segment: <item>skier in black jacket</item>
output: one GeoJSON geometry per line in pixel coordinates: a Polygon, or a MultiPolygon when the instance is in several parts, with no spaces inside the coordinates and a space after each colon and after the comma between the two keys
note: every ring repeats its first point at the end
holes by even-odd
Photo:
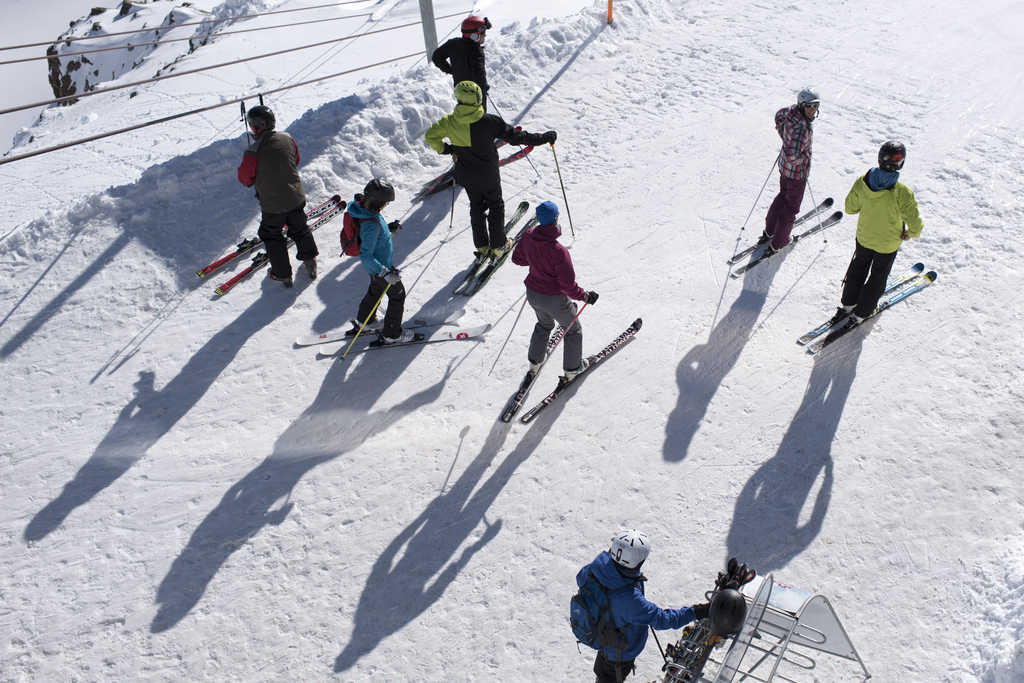
{"type": "Polygon", "coordinates": [[[443,72],[452,75],[454,85],[467,80],[478,84],[483,94],[482,106],[486,112],[488,84],[486,75],[485,58],[483,49],[487,30],[493,27],[487,18],[471,15],[462,22],[462,37],[449,40],[436,49],[431,58],[434,64],[443,72]]]}
{"type": "Polygon", "coordinates": [[[477,260],[481,262],[489,256],[495,257],[508,249],[511,245],[504,232],[504,206],[495,138],[514,145],[528,145],[553,144],[558,136],[553,130],[540,134],[518,131],[496,115],[485,113],[482,106],[482,91],[474,81],[463,81],[456,86],[455,93],[458,103],[453,114],[446,115],[430,126],[425,136],[426,141],[438,154],[451,154],[455,156],[454,177],[456,183],[464,188],[470,201],[470,215],[477,260]]]}

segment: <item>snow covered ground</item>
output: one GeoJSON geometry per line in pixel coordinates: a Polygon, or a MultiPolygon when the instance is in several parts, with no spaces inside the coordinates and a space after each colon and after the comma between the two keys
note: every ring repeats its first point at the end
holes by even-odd
{"type": "MultiPolygon", "coordinates": [[[[259,277],[218,299],[212,291],[238,268],[200,282],[192,273],[256,231],[258,204],[234,176],[246,142],[236,105],[0,167],[0,297],[2,518],[0,680],[590,681],[591,651],[579,653],[565,620],[576,574],[621,526],[642,528],[654,538],[647,595],[665,607],[697,603],[731,554],[786,584],[827,595],[876,681],[1024,681],[1024,564],[1020,280],[1024,206],[1024,5],[1014,0],[826,3],[732,0],[619,2],[606,26],[606,3],[433,0],[437,16],[477,10],[496,24],[487,41],[492,101],[497,111],[531,131],[557,130],[559,160],[577,239],[566,234],[581,285],[602,295],[582,316],[586,352],[594,353],[640,315],[640,334],[528,426],[496,421],[525,369],[530,312],[511,330],[523,293],[523,270],[508,265],[472,300],[449,295],[471,252],[467,200],[460,192],[450,233],[450,193],[412,204],[411,196],[446,164],[421,141],[427,126],[452,108],[449,78],[416,58],[273,96],[267,102],[300,145],[309,201],[357,192],[372,175],[388,175],[400,192],[386,216],[404,221],[395,246],[410,291],[407,318],[468,308],[461,325],[495,324],[485,340],[365,353],[342,363],[291,344],[296,335],[338,328],[353,314],[367,282],[355,258],[338,257],[337,222],[320,231],[321,277],[288,290],[259,277]],[[779,147],[772,116],[809,83],[823,93],[810,186],[815,198],[842,199],[886,139],[898,138],[910,149],[901,179],[917,191],[926,232],[902,248],[894,271],[920,261],[940,273],[935,285],[813,358],[794,339],[832,313],[853,244],[855,217],[736,281],[725,258],[755,239],[776,185],[775,174],[754,206],[779,147]]],[[[176,79],[48,110],[13,155],[414,52],[423,42],[416,26],[333,47],[176,79]]],[[[417,20],[415,0],[372,1],[302,15],[367,14],[336,27],[224,36],[177,63],[181,70],[417,20]]],[[[506,201],[563,202],[551,151],[541,149],[503,171],[506,201]]],[[[814,672],[789,672],[797,681],[861,681],[853,663],[822,655],[814,672]]],[[[225,16],[324,3],[228,0],[196,6],[225,16]]],[[[631,681],[658,680],[661,658],[652,642],[631,681]]],[[[162,65],[157,53],[118,83],[149,77],[162,65]]],[[[544,369],[528,405],[555,384],[558,363],[544,369]]],[[[440,39],[459,22],[438,21],[440,39]]]]}

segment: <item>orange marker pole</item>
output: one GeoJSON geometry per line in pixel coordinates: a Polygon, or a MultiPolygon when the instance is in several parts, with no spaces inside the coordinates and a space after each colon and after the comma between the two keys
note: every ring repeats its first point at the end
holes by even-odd
{"type": "Polygon", "coordinates": [[[613,15],[612,10],[613,0],[608,0],[608,7],[607,22],[609,25],[612,24],[613,19],[613,15]]]}

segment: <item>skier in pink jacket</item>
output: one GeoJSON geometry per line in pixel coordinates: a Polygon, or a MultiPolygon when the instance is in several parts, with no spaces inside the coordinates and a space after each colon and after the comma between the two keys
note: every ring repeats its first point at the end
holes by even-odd
{"type": "Polygon", "coordinates": [[[798,95],[798,104],[780,109],[775,116],[776,128],[783,144],[779,159],[780,179],[780,190],[766,215],[764,232],[757,243],[762,244],[771,241],[770,250],[778,250],[788,245],[795,218],[800,208],[808,180],[811,163],[813,134],[812,123],[819,113],[820,98],[817,92],[810,88],[804,88],[798,95]]]}
{"type": "Polygon", "coordinates": [[[526,231],[513,252],[512,259],[516,265],[529,267],[529,273],[524,282],[527,288],[527,300],[536,313],[538,321],[535,326],[528,353],[530,372],[536,373],[545,360],[549,337],[557,321],[563,328],[571,325],[564,337],[563,365],[565,380],[571,380],[588,366],[582,355],[583,336],[580,322],[576,320],[577,308],[573,300],[594,304],[599,299],[596,292],[587,292],[576,283],[574,268],[568,250],[556,240],[562,234],[558,225],[559,208],[551,201],[545,201],[536,208],[538,226],[526,231]]]}

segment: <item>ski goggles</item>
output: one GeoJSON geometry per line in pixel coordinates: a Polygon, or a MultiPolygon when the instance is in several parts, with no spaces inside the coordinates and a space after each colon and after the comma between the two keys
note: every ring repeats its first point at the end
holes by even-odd
{"type": "Polygon", "coordinates": [[[819,110],[820,102],[809,102],[802,105],[805,109],[811,109],[816,111],[819,110]]]}

